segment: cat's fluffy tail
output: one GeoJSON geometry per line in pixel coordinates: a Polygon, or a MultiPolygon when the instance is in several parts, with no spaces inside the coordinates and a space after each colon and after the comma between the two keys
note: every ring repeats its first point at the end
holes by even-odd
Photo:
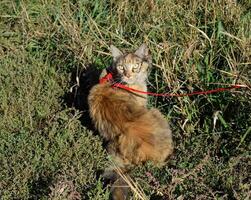
{"type": "MultiPolygon", "coordinates": [[[[125,200],[128,198],[129,194],[129,187],[127,183],[124,178],[122,178],[119,174],[116,169],[107,168],[103,174],[103,178],[111,183],[111,196],[112,200],[125,200]]],[[[125,177],[127,177],[127,172],[123,170],[123,172],[122,173],[122,169],[118,169],[121,171],[119,172],[124,174],[122,175],[125,177]]]]}
{"type": "Polygon", "coordinates": [[[121,157],[125,158],[134,164],[137,164],[149,160],[155,161],[156,163],[164,161],[173,151],[173,145],[171,131],[166,120],[160,112],[156,109],[150,109],[138,104],[137,100],[134,95],[123,90],[110,87],[110,84],[99,84],[92,89],[89,96],[90,114],[97,128],[102,136],[109,141],[111,141],[116,148],[115,149],[121,153],[121,157]]]}
{"type": "Polygon", "coordinates": [[[138,105],[134,96],[129,94],[121,89],[111,88],[109,83],[105,84],[100,84],[91,89],[88,99],[90,115],[94,122],[96,127],[104,137],[108,140],[115,137],[119,134],[127,132],[125,128],[125,123],[132,121],[134,121],[148,111],[142,106],[138,105]]]}

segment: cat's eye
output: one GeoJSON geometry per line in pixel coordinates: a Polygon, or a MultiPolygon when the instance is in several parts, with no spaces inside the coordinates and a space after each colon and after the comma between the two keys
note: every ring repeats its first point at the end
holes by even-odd
{"type": "Polygon", "coordinates": [[[117,68],[122,71],[124,70],[124,69],[123,65],[118,65],[117,68]]]}
{"type": "Polygon", "coordinates": [[[133,67],[132,71],[135,72],[139,72],[140,68],[140,65],[139,64],[135,64],[133,67]]]}

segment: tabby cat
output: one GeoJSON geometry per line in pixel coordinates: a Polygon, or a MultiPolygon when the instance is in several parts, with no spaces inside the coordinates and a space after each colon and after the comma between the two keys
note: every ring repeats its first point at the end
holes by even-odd
{"type": "MultiPolygon", "coordinates": [[[[147,96],[112,87],[110,82],[102,84],[98,84],[91,89],[88,99],[90,115],[96,127],[100,133],[108,143],[107,151],[112,156],[114,161],[119,167],[125,171],[134,165],[137,165],[146,161],[150,160],[158,164],[162,164],[171,154],[173,150],[173,142],[170,128],[165,118],[157,109],[153,108],[149,109],[146,107],[147,103],[147,96]]],[[[136,52],[124,54],[114,46],[111,46],[111,52],[113,56],[113,65],[102,73],[101,77],[106,75],[107,71],[113,75],[114,81],[124,84],[132,88],[140,90],[147,91],[146,81],[149,69],[151,65],[151,56],[146,45],[142,44],[136,52]]],[[[113,199],[126,199],[125,191],[120,188],[116,189],[114,186],[113,191],[113,199]]],[[[119,185],[121,180],[114,184],[119,185]]]]}

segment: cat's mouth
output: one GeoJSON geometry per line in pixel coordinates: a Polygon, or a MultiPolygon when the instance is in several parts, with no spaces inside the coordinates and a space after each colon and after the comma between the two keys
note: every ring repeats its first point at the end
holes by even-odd
{"type": "Polygon", "coordinates": [[[123,78],[122,81],[123,82],[127,84],[134,84],[135,83],[135,79],[131,78],[123,78]]]}

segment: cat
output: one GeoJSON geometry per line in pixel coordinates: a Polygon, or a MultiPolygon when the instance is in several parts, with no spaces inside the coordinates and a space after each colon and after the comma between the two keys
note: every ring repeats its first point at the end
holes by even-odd
{"type": "MultiPolygon", "coordinates": [[[[121,89],[111,87],[111,82],[99,84],[92,88],[88,97],[89,109],[90,115],[95,126],[99,132],[107,142],[107,151],[112,157],[116,165],[126,172],[130,168],[150,160],[157,164],[163,164],[173,151],[173,143],[171,131],[168,123],[158,109],[154,108],[147,109],[147,95],[141,95],[121,89]]],[[[102,72],[101,77],[105,76],[108,73],[112,73],[114,81],[121,83],[138,90],[147,91],[147,87],[146,82],[149,68],[151,67],[151,56],[146,45],[142,44],[134,53],[129,53],[123,54],[116,46],[111,46],[111,51],[113,58],[113,62],[112,66],[102,72]]],[[[114,186],[113,191],[113,199],[117,200],[126,199],[126,191],[120,188],[116,189],[114,186]]],[[[122,180],[117,180],[114,185],[121,185],[122,180]]]]}

